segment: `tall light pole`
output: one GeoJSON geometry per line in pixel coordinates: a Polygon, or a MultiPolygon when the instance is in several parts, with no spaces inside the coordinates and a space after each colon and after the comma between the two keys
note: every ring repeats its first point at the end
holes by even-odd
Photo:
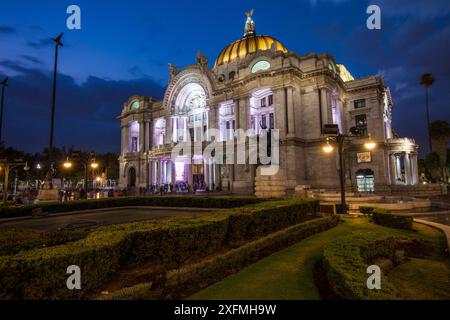
{"type": "Polygon", "coordinates": [[[53,189],[53,184],[52,180],[53,176],[53,155],[54,133],[54,120],[55,116],[56,94],[57,71],[58,59],[58,50],[60,46],[64,46],[61,40],[63,33],[62,33],[57,37],[51,40],[55,41],[55,47],[54,70],[53,82],[52,99],[51,121],[50,130],[49,153],[49,170],[46,179],[49,184],[49,189],[53,189]]]}
{"type": "MultiPolygon", "coordinates": [[[[350,130],[352,132],[349,134],[341,134],[337,125],[325,125],[323,130],[325,135],[331,135],[327,139],[327,144],[323,147],[323,151],[327,154],[331,154],[334,150],[334,148],[330,142],[330,141],[334,141],[337,145],[338,149],[339,175],[340,185],[341,208],[339,213],[346,214],[348,210],[347,209],[346,197],[345,176],[344,148],[345,141],[359,135],[359,129],[355,127],[350,130]]],[[[375,149],[377,145],[370,137],[370,134],[368,140],[364,144],[364,149],[371,151],[375,149]]]]}
{"type": "Polygon", "coordinates": [[[5,89],[8,85],[8,78],[6,78],[2,81],[1,85],[2,84],[1,102],[0,119],[0,145],[3,141],[2,138],[3,121],[4,105],[4,99],[5,89]]]}

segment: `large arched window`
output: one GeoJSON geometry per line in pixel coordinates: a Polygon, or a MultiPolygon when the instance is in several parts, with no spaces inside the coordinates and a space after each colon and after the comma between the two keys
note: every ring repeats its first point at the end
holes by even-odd
{"type": "Polygon", "coordinates": [[[187,139],[187,132],[193,141],[200,141],[204,140],[206,131],[208,127],[208,114],[206,93],[203,87],[197,83],[189,83],[180,90],[175,102],[175,107],[176,115],[173,119],[173,141],[175,142],[187,139]]]}

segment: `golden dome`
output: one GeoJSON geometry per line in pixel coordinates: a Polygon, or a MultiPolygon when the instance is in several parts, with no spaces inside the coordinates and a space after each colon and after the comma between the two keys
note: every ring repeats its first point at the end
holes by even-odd
{"type": "Polygon", "coordinates": [[[248,55],[256,52],[270,50],[274,47],[276,51],[280,51],[285,53],[288,51],[282,43],[270,36],[256,35],[256,27],[252,17],[254,12],[253,9],[246,13],[247,19],[245,25],[243,38],[229,45],[221,51],[215,63],[216,67],[223,64],[232,62],[239,58],[244,58],[248,55]]]}
{"type": "Polygon", "coordinates": [[[222,64],[233,62],[238,58],[243,59],[248,55],[256,52],[270,50],[274,44],[276,51],[280,51],[285,53],[288,51],[284,45],[280,42],[272,37],[268,36],[260,35],[249,35],[229,45],[224,49],[220,53],[215,63],[215,66],[224,65],[222,64]]]}

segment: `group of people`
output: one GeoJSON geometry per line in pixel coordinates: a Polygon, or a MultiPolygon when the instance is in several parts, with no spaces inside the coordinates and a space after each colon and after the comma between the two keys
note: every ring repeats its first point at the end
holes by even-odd
{"type": "Polygon", "coordinates": [[[214,183],[211,189],[203,182],[195,182],[191,185],[185,182],[178,182],[174,184],[172,183],[162,184],[158,185],[158,184],[153,185],[148,188],[143,187],[139,188],[130,188],[122,190],[122,194],[127,196],[138,195],[159,195],[161,196],[170,194],[181,193],[195,194],[199,191],[211,192],[214,191],[220,191],[218,187],[216,190],[214,183]]]}

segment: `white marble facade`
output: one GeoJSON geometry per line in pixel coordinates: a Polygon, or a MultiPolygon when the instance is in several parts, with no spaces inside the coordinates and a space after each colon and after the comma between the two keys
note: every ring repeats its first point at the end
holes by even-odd
{"type": "Polygon", "coordinates": [[[348,133],[352,127],[358,126],[363,136],[352,138],[345,148],[346,184],[355,191],[370,192],[395,186],[418,184],[417,145],[413,140],[395,138],[392,127],[392,97],[382,78],[374,76],[354,79],[342,64],[337,64],[332,55],[311,53],[302,55],[288,50],[282,43],[271,37],[256,35],[254,22],[250,18],[252,25],[247,19],[244,37],[228,46],[220,53],[213,67],[209,67],[205,56],[197,54],[197,63],[178,70],[171,66],[171,78],[163,100],[157,101],[151,97],[133,96],[123,105],[122,113],[119,117],[121,124],[120,186],[124,188],[151,190],[162,185],[171,185],[179,191],[184,191],[188,185],[196,188],[243,194],[284,195],[293,193],[297,186],[304,185],[314,188],[335,189],[339,186],[336,155],[325,155],[322,151],[324,140],[322,129],[324,124],[337,124],[342,133],[348,133]],[[280,136],[280,170],[275,177],[261,177],[257,165],[222,165],[199,159],[192,163],[182,156],[174,161],[170,157],[172,149],[176,144],[189,139],[206,142],[210,139],[205,134],[208,129],[218,129],[220,133],[218,140],[226,142],[233,138],[233,129],[253,129],[256,134],[263,128],[278,129],[280,136]],[[362,145],[369,135],[377,144],[377,148],[368,154],[362,145]]]}

